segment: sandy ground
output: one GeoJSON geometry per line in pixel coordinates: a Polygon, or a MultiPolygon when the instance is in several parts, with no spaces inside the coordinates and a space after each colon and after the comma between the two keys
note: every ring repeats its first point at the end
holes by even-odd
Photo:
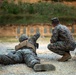
{"type": "MultiPolygon", "coordinates": [[[[56,60],[62,56],[56,55],[58,54],[53,53],[47,49],[47,43],[43,44],[45,42],[41,43],[39,49],[37,50],[38,56],[41,60],[41,63],[47,63],[45,64],[49,63],[55,65],[56,69],[55,71],[40,72],[35,72],[30,68],[25,65],[26,64],[22,64],[8,65],[6,66],[0,65],[0,75],[76,75],[76,61],[75,57],[76,53],[76,50],[72,52],[71,51],[72,59],[68,60],[70,61],[64,62],[59,62],[56,60]]],[[[0,43],[0,54],[7,54],[7,53],[11,51],[9,50],[14,50],[14,46],[19,43],[0,43]]]]}

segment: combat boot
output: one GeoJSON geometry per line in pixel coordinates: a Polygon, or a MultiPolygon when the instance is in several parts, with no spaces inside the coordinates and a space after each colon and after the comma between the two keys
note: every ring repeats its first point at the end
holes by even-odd
{"type": "Polygon", "coordinates": [[[63,56],[62,58],[58,59],[58,61],[63,62],[67,61],[72,58],[71,57],[70,53],[67,53],[67,51],[63,56]]]}
{"type": "Polygon", "coordinates": [[[55,66],[51,64],[35,64],[33,68],[35,72],[40,72],[47,71],[51,71],[49,70],[54,71],[55,70],[55,66]]]}

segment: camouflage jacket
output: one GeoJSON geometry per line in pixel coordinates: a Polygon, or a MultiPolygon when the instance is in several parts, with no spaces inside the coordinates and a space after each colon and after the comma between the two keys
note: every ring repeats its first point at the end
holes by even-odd
{"type": "Polygon", "coordinates": [[[70,43],[74,43],[75,41],[70,31],[66,26],[59,24],[52,30],[52,36],[50,41],[52,42],[50,43],[55,43],[59,41],[62,41],[66,43],[66,44],[70,43]]]}
{"type": "Polygon", "coordinates": [[[27,40],[25,40],[21,42],[17,45],[16,44],[15,49],[16,51],[20,49],[26,49],[31,48],[33,51],[34,52],[36,53],[36,48],[38,48],[39,44],[37,43],[36,42],[39,37],[40,37],[40,33],[36,33],[36,34],[32,36],[32,37],[27,40]]]}

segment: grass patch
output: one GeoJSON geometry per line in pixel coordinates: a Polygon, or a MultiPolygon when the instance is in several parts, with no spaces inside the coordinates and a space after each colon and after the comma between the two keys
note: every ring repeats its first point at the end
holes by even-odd
{"type": "MultiPolygon", "coordinates": [[[[0,37],[0,42],[12,42],[10,43],[14,42],[18,42],[18,39],[14,37],[0,37]]],[[[43,42],[44,42],[48,43],[50,39],[50,37],[45,38],[47,37],[42,37],[38,39],[38,41],[43,42]]]]}
{"type": "MultiPolygon", "coordinates": [[[[0,37],[0,43],[4,42],[8,42],[12,43],[15,42],[19,42],[17,38],[13,37],[0,37]]],[[[38,40],[38,42],[43,43],[50,43],[50,41],[51,37],[40,37],[38,40]]],[[[74,37],[76,41],[76,36],[74,36],[74,37]]]]}
{"type": "Polygon", "coordinates": [[[12,42],[10,43],[14,42],[18,42],[18,39],[14,37],[0,37],[0,41],[1,43],[4,42],[12,42]]]}

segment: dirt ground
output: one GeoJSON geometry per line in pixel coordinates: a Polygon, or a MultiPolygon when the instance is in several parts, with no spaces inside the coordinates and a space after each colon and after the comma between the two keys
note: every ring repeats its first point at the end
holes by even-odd
{"type": "MultiPolygon", "coordinates": [[[[56,68],[56,70],[54,71],[40,72],[35,72],[30,68],[25,65],[27,64],[20,64],[8,65],[6,66],[0,65],[0,75],[76,75],[76,61],[75,54],[76,56],[76,51],[75,49],[72,53],[71,51],[72,59],[68,60],[70,61],[64,62],[59,62],[56,60],[62,56],[56,55],[58,54],[53,53],[47,49],[47,44],[49,43],[46,43],[39,41],[40,45],[39,49],[37,51],[38,56],[41,60],[41,63],[46,63],[47,64],[48,63],[53,64],[56,68]]],[[[11,51],[9,50],[14,50],[14,46],[19,43],[0,43],[0,54],[7,54],[7,53],[11,51]]]]}

